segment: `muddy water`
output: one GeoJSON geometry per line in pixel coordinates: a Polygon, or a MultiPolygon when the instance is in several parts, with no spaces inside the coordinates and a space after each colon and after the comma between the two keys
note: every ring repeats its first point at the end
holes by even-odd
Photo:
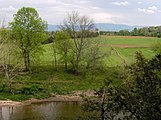
{"type": "Polygon", "coordinates": [[[49,103],[45,103],[33,104],[24,106],[12,107],[4,107],[0,108],[0,120],[75,120],[79,116],[83,116],[86,114],[81,110],[81,106],[79,102],[51,102],[49,103]]]}

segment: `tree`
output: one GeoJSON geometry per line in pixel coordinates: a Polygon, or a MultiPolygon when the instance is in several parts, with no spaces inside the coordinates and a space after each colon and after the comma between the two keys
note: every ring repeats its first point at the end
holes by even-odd
{"type": "Polygon", "coordinates": [[[161,99],[160,90],[161,80],[160,76],[161,68],[161,55],[156,55],[153,59],[149,60],[144,57],[141,53],[136,53],[136,63],[132,64],[129,70],[130,79],[123,84],[121,88],[117,88],[113,90],[116,91],[112,93],[116,93],[112,95],[115,96],[115,102],[118,103],[122,111],[127,111],[125,112],[132,114],[129,117],[135,118],[139,120],[160,120],[161,116],[161,99]]]}
{"type": "Polygon", "coordinates": [[[94,38],[90,40],[87,41],[89,41],[88,46],[88,47],[84,53],[83,58],[83,62],[85,66],[86,71],[84,72],[86,73],[90,72],[91,74],[92,79],[95,78],[95,73],[98,71],[100,74],[100,71],[103,71],[105,67],[105,58],[109,57],[111,52],[112,51],[108,50],[105,51],[103,47],[102,49],[101,42],[99,40],[99,36],[98,38],[94,38]]]}
{"type": "MultiPolygon", "coordinates": [[[[3,85],[7,86],[7,90],[9,93],[13,93],[12,88],[12,81],[15,77],[17,74],[15,72],[19,66],[19,65],[16,61],[16,60],[15,56],[16,58],[15,52],[16,48],[13,43],[11,39],[11,31],[6,29],[7,28],[2,27],[1,29],[0,27],[0,52],[1,50],[0,57],[0,63],[3,67],[3,70],[5,78],[5,84],[3,85]]],[[[4,88],[1,88],[3,91],[5,87],[2,87],[4,88]]]]}
{"type": "Polygon", "coordinates": [[[61,29],[62,29],[68,32],[68,33],[71,37],[72,39],[73,37],[74,45],[74,49],[73,47],[74,55],[74,59],[71,61],[73,65],[73,68],[76,69],[76,72],[79,68],[79,64],[81,60],[84,49],[85,50],[88,43],[87,36],[89,36],[90,32],[88,31],[94,30],[94,24],[93,20],[86,16],[80,16],[78,12],[74,11],[72,13],[68,14],[61,27],[61,29]]]}
{"type": "MultiPolygon", "coordinates": [[[[10,23],[10,27],[13,33],[14,38],[15,42],[14,43],[20,48],[22,56],[23,56],[24,60],[24,62],[26,70],[28,70],[30,66],[31,58],[32,57],[33,57],[35,53],[38,53],[42,48],[41,46],[42,40],[43,42],[46,37],[45,32],[44,32],[47,28],[47,23],[40,18],[38,13],[34,8],[26,7],[22,7],[22,8],[18,10],[18,12],[14,15],[14,19],[13,22],[10,23]]],[[[37,55],[36,57],[38,57],[37,55]]]]}
{"type": "Polygon", "coordinates": [[[160,120],[161,116],[161,89],[160,91],[161,85],[161,54],[157,54],[155,57],[150,60],[146,59],[140,52],[136,52],[136,62],[130,66],[126,67],[126,69],[122,72],[121,68],[119,71],[108,76],[105,81],[105,85],[103,87],[100,91],[100,96],[97,92],[96,97],[87,99],[85,110],[95,111],[99,111],[99,113],[101,113],[99,117],[103,120],[107,119],[111,119],[113,120],[114,118],[125,119],[130,120],[128,119],[137,120],[160,120]],[[120,73],[125,73],[123,74],[120,73]]]}
{"type": "Polygon", "coordinates": [[[70,36],[66,33],[68,32],[61,31],[59,32],[57,32],[55,36],[55,44],[57,49],[60,54],[61,56],[62,54],[62,58],[64,62],[65,68],[66,71],[68,68],[69,54],[70,50],[72,47],[72,42],[70,36]]]}
{"type": "Polygon", "coordinates": [[[111,92],[111,85],[112,81],[108,81],[108,83],[106,80],[106,86],[101,87],[100,89],[95,92],[95,96],[91,97],[88,97],[84,99],[84,103],[82,107],[84,111],[88,112],[95,113],[94,115],[92,114],[88,115],[90,116],[85,116],[84,120],[85,119],[90,118],[89,120],[114,120],[119,118],[120,111],[119,110],[119,104],[113,101],[115,100],[113,96],[110,92],[111,92]]]}
{"type": "Polygon", "coordinates": [[[130,35],[130,32],[127,30],[120,30],[119,33],[119,35],[126,36],[130,35]]]}
{"type": "Polygon", "coordinates": [[[134,36],[138,36],[138,32],[137,28],[134,28],[132,32],[133,37],[134,36]]]}

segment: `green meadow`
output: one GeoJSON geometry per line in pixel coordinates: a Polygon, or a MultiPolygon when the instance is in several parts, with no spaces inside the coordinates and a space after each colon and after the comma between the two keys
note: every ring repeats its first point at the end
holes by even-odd
{"type": "MultiPolygon", "coordinates": [[[[109,52],[110,50],[110,55],[106,58],[105,63],[106,61],[107,66],[111,67],[123,65],[121,64],[125,61],[126,64],[129,64],[135,61],[135,52],[137,51],[141,51],[147,58],[151,58],[155,55],[153,51],[151,49],[152,45],[156,44],[159,42],[161,42],[161,38],[150,37],[146,37],[124,36],[100,36],[102,37],[95,38],[93,39],[97,39],[99,42],[98,42],[103,49],[103,50],[109,52]]],[[[53,51],[52,44],[47,44],[43,46],[45,51],[44,50],[44,54],[41,57],[41,61],[40,61],[42,65],[52,65],[53,63],[53,51]]]]}
{"type": "MultiPolygon", "coordinates": [[[[161,41],[161,39],[159,38],[137,37],[126,37],[110,36],[112,37],[106,36],[100,36],[102,37],[95,38],[93,39],[97,39],[100,47],[106,52],[106,51],[111,53],[108,56],[104,61],[107,66],[106,71],[100,71],[93,75],[90,73],[86,73],[86,75],[76,75],[70,74],[65,72],[62,66],[58,65],[58,70],[55,71],[54,67],[53,66],[53,52],[52,43],[43,45],[44,51],[43,55],[37,60],[35,60],[34,65],[31,69],[33,69],[31,71],[22,73],[18,76],[14,78],[12,85],[12,88],[15,94],[12,95],[7,93],[0,93],[0,99],[23,100],[31,98],[35,98],[40,99],[51,97],[51,94],[71,94],[75,92],[76,91],[86,91],[90,89],[97,89],[101,87],[105,78],[108,76],[109,77],[114,77],[117,72],[117,66],[120,66],[127,65],[134,62],[135,60],[135,52],[138,51],[142,51],[146,58],[151,58],[156,54],[151,50],[151,46],[156,43],[161,41]]],[[[0,91],[4,91],[6,88],[3,81],[1,81],[0,91]]],[[[111,78],[115,84],[119,84],[117,80],[116,81],[112,78],[111,78]]],[[[1,79],[3,79],[3,76],[1,76],[0,75],[1,79]]]]}

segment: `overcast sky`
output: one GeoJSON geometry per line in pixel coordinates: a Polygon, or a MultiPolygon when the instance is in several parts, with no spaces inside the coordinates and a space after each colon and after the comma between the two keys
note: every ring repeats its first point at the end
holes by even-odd
{"type": "Polygon", "coordinates": [[[0,19],[1,21],[4,17],[8,23],[10,21],[13,19],[13,13],[14,15],[17,11],[17,10],[24,6],[27,7],[34,7],[39,12],[40,16],[50,24],[60,24],[66,14],[74,10],[79,11],[81,14],[91,16],[89,17],[93,18],[96,23],[114,23],[118,24],[139,25],[161,25],[161,0],[0,0],[0,19]]]}

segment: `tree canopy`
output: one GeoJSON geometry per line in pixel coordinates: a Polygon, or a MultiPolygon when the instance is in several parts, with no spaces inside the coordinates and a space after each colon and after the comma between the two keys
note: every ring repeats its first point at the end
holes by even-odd
{"type": "Polygon", "coordinates": [[[34,8],[28,7],[22,7],[22,8],[18,10],[18,12],[14,15],[14,19],[10,24],[11,29],[13,32],[13,33],[15,44],[17,44],[21,51],[21,53],[24,59],[24,63],[27,70],[30,66],[30,64],[31,58],[35,53],[40,52],[41,48],[41,43],[46,39],[46,35],[44,32],[47,28],[47,23],[41,19],[41,18],[38,13],[34,8]]]}

